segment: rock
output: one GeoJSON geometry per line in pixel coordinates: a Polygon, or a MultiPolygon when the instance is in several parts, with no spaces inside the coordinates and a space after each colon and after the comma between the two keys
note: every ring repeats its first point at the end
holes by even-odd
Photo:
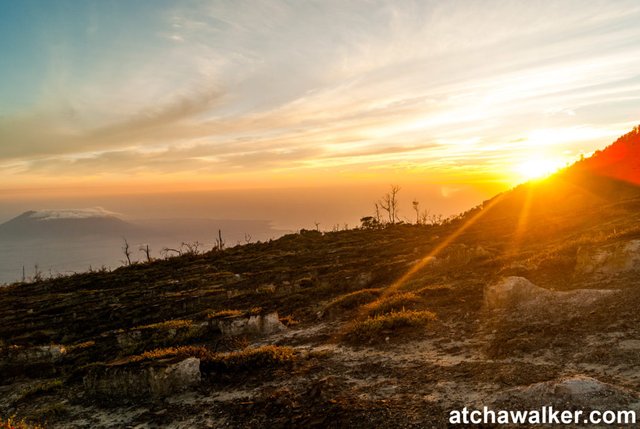
{"type": "Polygon", "coordinates": [[[484,295],[484,303],[487,308],[508,308],[532,302],[541,297],[546,297],[553,293],[553,292],[535,285],[524,277],[510,276],[502,279],[498,282],[485,288],[484,295]]]}
{"type": "Polygon", "coordinates": [[[584,311],[584,307],[589,307],[604,297],[619,292],[619,290],[605,289],[580,289],[569,291],[554,291],[539,287],[523,277],[512,276],[503,278],[498,282],[486,287],[484,293],[484,304],[486,309],[528,310],[528,314],[536,314],[536,310],[541,314],[545,314],[552,310],[562,310],[562,314],[568,315],[575,311],[584,311]]]}
{"type": "Polygon", "coordinates": [[[3,354],[8,362],[23,364],[27,365],[37,363],[54,363],[60,361],[66,354],[66,348],[61,345],[42,345],[44,346],[22,347],[14,346],[7,348],[3,354]]]}
{"type": "Polygon", "coordinates": [[[620,409],[628,406],[638,400],[637,392],[609,384],[584,375],[575,375],[558,379],[537,383],[523,387],[518,387],[501,392],[494,399],[495,404],[503,406],[520,406],[531,409],[551,404],[555,407],[568,407],[583,409],[620,409]]]}
{"type": "Polygon", "coordinates": [[[244,317],[234,318],[229,320],[223,319],[216,321],[219,329],[222,333],[224,335],[234,336],[248,334],[267,335],[273,333],[282,331],[288,329],[280,322],[277,311],[276,312],[263,315],[253,315],[249,317],[244,317]]]}
{"type": "Polygon", "coordinates": [[[627,272],[640,271],[640,240],[632,240],[625,242],[621,242],[599,247],[580,247],[577,252],[577,260],[575,270],[576,275],[586,275],[603,276],[627,272]]]}
{"type": "Polygon", "coordinates": [[[161,397],[168,396],[173,393],[183,391],[198,384],[201,380],[200,365],[200,360],[194,357],[191,357],[158,371],[151,371],[149,380],[151,391],[154,396],[161,397]]]}
{"type": "Polygon", "coordinates": [[[154,399],[166,397],[172,394],[186,390],[199,384],[201,380],[200,365],[200,359],[191,357],[181,361],[169,363],[155,362],[151,364],[135,366],[102,366],[92,369],[83,379],[83,383],[86,393],[92,396],[105,397],[115,402],[125,402],[142,399],[154,399]]]}

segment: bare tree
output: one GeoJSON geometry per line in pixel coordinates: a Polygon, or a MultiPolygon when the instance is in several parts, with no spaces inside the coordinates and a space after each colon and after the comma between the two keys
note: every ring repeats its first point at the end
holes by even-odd
{"type": "Polygon", "coordinates": [[[150,255],[150,248],[148,244],[140,246],[139,250],[144,253],[147,263],[152,261],[152,257],[150,255]]]}
{"type": "Polygon", "coordinates": [[[376,222],[379,226],[380,222],[381,224],[380,208],[378,203],[376,201],[375,206],[375,216],[376,222]]]}
{"type": "Polygon", "coordinates": [[[400,189],[399,185],[391,185],[389,193],[388,191],[377,204],[387,213],[389,223],[395,224],[398,219],[398,204],[397,195],[400,189]]]}
{"type": "Polygon", "coordinates": [[[181,242],[181,249],[187,249],[183,252],[181,252],[181,254],[194,255],[198,255],[199,253],[199,249],[202,244],[198,241],[197,241],[189,243],[185,242],[181,242]]]}
{"type": "Polygon", "coordinates": [[[174,253],[178,256],[179,256],[183,253],[182,252],[180,249],[176,249],[165,247],[160,251],[160,252],[162,256],[166,259],[170,257],[170,253],[174,253]]]}
{"type": "Polygon", "coordinates": [[[126,264],[126,265],[130,265],[132,264],[131,259],[131,253],[130,246],[126,238],[123,237],[123,244],[122,249],[126,259],[127,260],[122,262],[126,264]]]}
{"type": "Polygon", "coordinates": [[[320,222],[315,221],[314,224],[316,228],[316,231],[319,231],[320,222]]]}
{"type": "Polygon", "coordinates": [[[246,244],[250,244],[252,242],[252,238],[251,234],[244,233],[244,239],[246,244]]]}
{"type": "Polygon", "coordinates": [[[412,204],[413,208],[416,213],[416,224],[420,224],[420,216],[419,201],[416,200],[418,199],[414,199],[412,202],[412,204]]]}
{"type": "Polygon", "coordinates": [[[224,249],[225,243],[222,236],[221,230],[219,228],[218,233],[218,238],[216,238],[216,246],[215,248],[220,251],[221,251],[224,249]]]}

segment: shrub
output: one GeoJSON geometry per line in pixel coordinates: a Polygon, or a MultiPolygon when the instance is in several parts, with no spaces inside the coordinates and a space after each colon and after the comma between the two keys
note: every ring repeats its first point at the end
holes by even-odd
{"type": "Polygon", "coordinates": [[[436,320],[435,314],[429,311],[424,311],[404,310],[406,311],[393,312],[376,316],[370,317],[364,320],[356,322],[350,327],[346,333],[347,337],[355,340],[368,341],[380,338],[387,331],[391,331],[405,328],[418,327],[422,327],[426,325],[430,322],[436,320]]]}
{"type": "Polygon", "coordinates": [[[399,293],[383,297],[375,301],[368,304],[364,307],[368,315],[374,316],[392,312],[393,311],[399,311],[413,306],[420,301],[420,298],[415,294],[411,292],[406,292],[402,293],[399,293]]]}
{"type": "Polygon", "coordinates": [[[324,311],[329,313],[354,309],[377,298],[381,293],[381,289],[363,289],[339,297],[327,304],[324,311]]]}

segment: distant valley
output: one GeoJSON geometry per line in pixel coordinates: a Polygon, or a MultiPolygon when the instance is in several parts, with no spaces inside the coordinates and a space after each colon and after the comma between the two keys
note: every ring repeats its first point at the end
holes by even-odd
{"type": "Polygon", "coordinates": [[[219,230],[226,247],[250,242],[263,241],[279,237],[288,231],[273,229],[269,221],[261,220],[179,219],[126,219],[119,215],[100,208],[85,209],[29,210],[0,225],[0,284],[20,281],[24,276],[26,280],[39,276],[46,277],[103,268],[114,268],[123,265],[125,258],[123,248],[125,238],[129,244],[133,261],[147,259],[141,248],[148,245],[153,258],[163,257],[166,253],[161,250],[168,248],[170,254],[175,255],[187,245],[197,247],[199,251],[209,250],[215,245],[219,230]]]}

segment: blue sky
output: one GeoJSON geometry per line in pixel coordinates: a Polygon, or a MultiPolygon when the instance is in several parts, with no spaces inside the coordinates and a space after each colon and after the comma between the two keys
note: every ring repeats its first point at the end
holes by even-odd
{"type": "Polygon", "coordinates": [[[639,122],[640,74],[640,4],[636,1],[452,1],[175,1],[0,1],[0,189],[74,186],[79,182],[115,188],[133,183],[148,187],[183,183],[208,188],[305,185],[350,182],[418,182],[443,184],[496,183],[505,188],[523,179],[519,167],[534,157],[558,166],[609,143],[639,122]]]}

